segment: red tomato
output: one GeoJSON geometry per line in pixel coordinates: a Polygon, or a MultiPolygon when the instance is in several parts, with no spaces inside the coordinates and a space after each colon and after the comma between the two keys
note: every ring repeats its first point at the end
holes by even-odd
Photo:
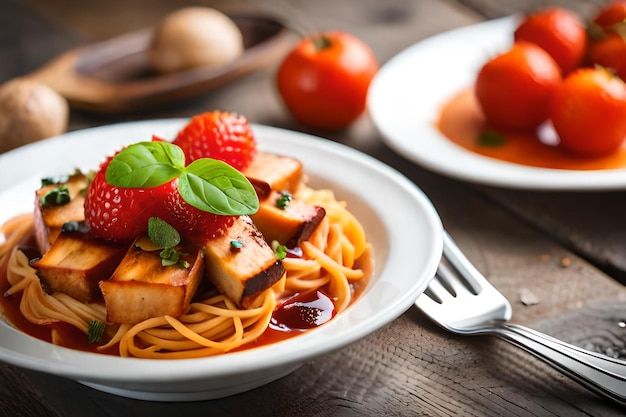
{"type": "Polygon", "coordinates": [[[606,6],[599,9],[596,15],[593,19],[593,23],[603,28],[607,28],[610,26],[623,22],[626,18],[626,0],[619,0],[613,2],[606,6]]]}
{"type": "Polygon", "coordinates": [[[600,68],[583,68],[573,72],[567,76],[561,85],[555,89],[550,99],[550,118],[560,139],[560,146],[569,151],[583,155],[590,156],[601,155],[611,153],[620,147],[626,138],[626,84],[608,71],[600,68]]]}
{"type": "Polygon", "coordinates": [[[597,65],[605,67],[615,72],[622,80],[626,80],[626,41],[625,37],[626,29],[626,1],[616,1],[599,10],[589,27],[590,41],[587,53],[588,64],[592,66],[597,65]]]}
{"type": "Polygon", "coordinates": [[[526,16],[514,33],[515,42],[522,40],[534,43],[546,50],[555,60],[565,74],[576,68],[580,67],[585,55],[587,40],[586,28],[582,21],[572,12],[563,8],[554,7],[544,9],[536,13],[526,16]]]}
{"type": "Polygon", "coordinates": [[[475,94],[488,123],[497,129],[532,130],[548,118],[548,98],[551,92],[562,80],[559,67],[546,51],[534,44],[521,41],[515,43],[510,50],[490,60],[483,66],[478,75],[475,84],[475,94]]]}
{"type": "Polygon", "coordinates": [[[338,31],[331,31],[303,39],[287,56],[280,65],[277,76],[278,89],[285,104],[294,117],[301,123],[311,127],[337,131],[347,126],[365,111],[367,92],[371,81],[378,69],[378,63],[372,51],[364,42],[350,34],[338,31]]]}
{"type": "Polygon", "coordinates": [[[616,33],[612,33],[601,39],[591,42],[588,51],[588,56],[589,60],[592,65],[598,65],[606,68],[612,71],[623,80],[626,80],[626,40],[620,35],[616,33]]]}

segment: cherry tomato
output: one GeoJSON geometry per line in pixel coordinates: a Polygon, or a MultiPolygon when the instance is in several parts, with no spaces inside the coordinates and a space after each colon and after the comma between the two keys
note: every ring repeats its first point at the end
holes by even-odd
{"type": "Polygon", "coordinates": [[[572,12],[566,9],[555,7],[550,7],[526,16],[514,32],[514,41],[522,40],[534,43],[546,50],[555,60],[560,67],[564,75],[572,70],[581,66],[585,55],[587,40],[587,35],[584,23],[572,12]]]}
{"type": "Polygon", "coordinates": [[[603,8],[601,8],[593,19],[589,26],[590,41],[587,53],[588,64],[592,66],[597,65],[605,67],[611,70],[623,80],[626,80],[626,1],[616,1],[603,8]]]}
{"type": "Polygon", "coordinates": [[[623,80],[626,80],[626,40],[620,35],[616,33],[612,33],[603,38],[592,42],[589,47],[588,52],[588,56],[589,60],[592,65],[598,65],[606,68],[612,71],[623,80]]]}
{"type": "Polygon", "coordinates": [[[565,149],[578,154],[589,156],[608,154],[620,147],[626,138],[626,84],[607,70],[600,68],[582,68],[569,74],[555,90],[550,99],[550,117],[555,130],[560,137],[560,145],[565,149]]]}
{"type": "Polygon", "coordinates": [[[475,93],[488,124],[497,129],[529,130],[535,128],[548,118],[548,98],[551,92],[562,80],[559,67],[551,56],[544,50],[535,44],[520,41],[515,43],[510,50],[488,61],[480,70],[475,83],[475,93]]]}
{"type": "Polygon", "coordinates": [[[623,22],[626,18],[626,0],[619,0],[611,3],[604,7],[600,8],[595,16],[592,20],[593,23],[605,29],[613,25],[623,22]]]}
{"type": "Polygon", "coordinates": [[[339,130],[349,125],[365,111],[367,92],[371,81],[378,69],[378,63],[371,49],[363,41],[348,33],[337,31],[331,31],[303,39],[287,56],[280,65],[277,76],[278,89],[285,104],[294,117],[301,123],[310,127],[331,130],[339,130]]]}

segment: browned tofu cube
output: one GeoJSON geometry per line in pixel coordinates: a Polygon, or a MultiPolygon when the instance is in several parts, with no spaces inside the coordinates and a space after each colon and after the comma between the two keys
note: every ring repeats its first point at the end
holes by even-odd
{"type": "Polygon", "coordinates": [[[80,222],[84,220],[84,195],[83,191],[87,185],[87,179],[85,175],[78,173],[69,177],[68,180],[62,183],[48,185],[37,190],[36,195],[34,219],[35,219],[35,233],[38,246],[41,252],[44,253],[49,249],[61,232],[61,228],[65,223],[73,221],[80,222]],[[42,199],[51,191],[58,186],[66,186],[70,197],[69,202],[62,204],[52,204],[46,205],[42,204],[42,199]]]}
{"type": "Polygon", "coordinates": [[[240,215],[224,235],[206,242],[204,247],[206,276],[220,291],[241,307],[246,308],[250,306],[258,294],[271,286],[280,279],[284,272],[284,267],[281,261],[277,259],[272,249],[254,225],[249,217],[240,215]]]}
{"type": "Polygon", "coordinates": [[[200,248],[192,245],[185,245],[175,248],[181,252],[181,259],[189,263],[188,268],[178,265],[163,266],[159,251],[145,251],[133,244],[124,257],[110,279],[99,283],[105,302],[108,321],[114,323],[134,324],[147,319],[166,315],[178,317],[186,313],[204,274],[204,264],[200,248]]]}
{"type": "Polygon", "coordinates": [[[282,198],[282,194],[278,192],[273,192],[269,198],[261,202],[258,211],[251,217],[255,225],[261,232],[267,241],[271,243],[274,240],[288,247],[295,247],[310,237],[324,217],[326,213],[324,208],[319,206],[315,206],[299,200],[290,200],[283,209],[277,206],[277,201],[282,198]]]}
{"type": "Polygon", "coordinates": [[[62,292],[84,302],[88,302],[102,299],[98,284],[101,280],[109,278],[126,252],[126,247],[91,238],[86,234],[79,232],[62,232],[40,260],[36,261],[33,265],[38,271],[38,275],[50,289],[62,292]]]}
{"type": "Polygon", "coordinates": [[[273,190],[280,191],[287,191],[294,193],[300,183],[303,173],[302,163],[296,158],[261,152],[258,152],[255,156],[249,167],[242,171],[247,177],[264,181],[268,183],[273,190]]]}

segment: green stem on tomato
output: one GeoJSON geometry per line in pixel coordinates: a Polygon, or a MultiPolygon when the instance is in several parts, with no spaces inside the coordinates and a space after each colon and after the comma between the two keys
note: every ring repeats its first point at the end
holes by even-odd
{"type": "Polygon", "coordinates": [[[326,36],[322,34],[318,34],[320,35],[315,35],[311,38],[314,46],[316,50],[318,52],[331,47],[332,43],[332,41],[326,36]]]}

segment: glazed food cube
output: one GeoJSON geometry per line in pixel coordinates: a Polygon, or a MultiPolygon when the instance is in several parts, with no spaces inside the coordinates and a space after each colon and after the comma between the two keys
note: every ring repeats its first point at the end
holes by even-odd
{"type": "Polygon", "coordinates": [[[61,232],[62,226],[68,222],[80,222],[84,220],[84,198],[83,191],[87,185],[87,177],[81,173],[77,173],[70,176],[67,181],[47,185],[37,190],[36,195],[34,219],[35,219],[35,230],[38,247],[42,253],[46,252],[54,242],[61,232]],[[50,201],[54,198],[53,193],[61,186],[67,187],[67,192],[70,201],[57,203],[50,201]]]}
{"type": "Polygon", "coordinates": [[[273,190],[295,192],[302,178],[303,172],[302,164],[298,159],[290,157],[262,152],[258,152],[255,156],[250,165],[243,172],[247,177],[264,181],[268,183],[273,190]]]}
{"type": "Polygon", "coordinates": [[[174,248],[181,253],[181,261],[188,265],[178,264],[163,266],[159,249],[146,251],[141,248],[137,241],[146,238],[141,235],[129,249],[110,279],[100,282],[100,288],[104,298],[107,311],[107,321],[114,323],[134,324],[149,318],[167,315],[177,317],[186,313],[199,285],[203,278],[204,270],[204,263],[200,248],[192,245],[185,245],[174,248]]]}
{"type": "Polygon", "coordinates": [[[50,248],[41,259],[32,264],[38,271],[38,275],[49,289],[65,293],[81,301],[86,302],[97,300],[102,298],[98,285],[99,281],[109,278],[124,255],[127,247],[122,247],[103,241],[91,238],[86,233],[78,232],[61,232],[50,248]]]}
{"type": "Polygon", "coordinates": [[[259,203],[259,210],[251,217],[255,225],[261,232],[266,240],[270,243],[275,240],[289,247],[294,247],[303,241],[309,238],[326,214],[324,207],[315,206],[299,200],[291,200],[286,193],[273,192],[269,198],[259,203]],[[280,201],[287,197],[287,199],[281,206],[280,201]]]}
{"type": "Polygon", "coordinates": [[[272,249],[252,222],[248,216],[239,216],[224,235],[207,241],[204,246],[206,276],[220,291],[241,307],[245,308],[250,306],[258,294],[273,285],[284,273],[284,267],[281,261],[277,259],[272,249]]]}

